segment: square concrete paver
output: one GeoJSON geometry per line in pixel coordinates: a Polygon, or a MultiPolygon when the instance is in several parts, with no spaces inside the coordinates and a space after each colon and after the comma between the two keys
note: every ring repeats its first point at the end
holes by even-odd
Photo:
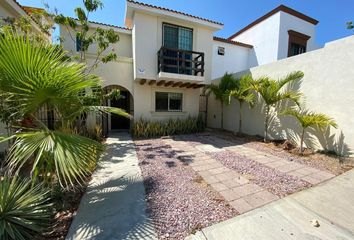
{"type": "Polygon", "coordinates": [[[212,183],[211,185],[215,190],[220,192],[221,191],[228,190],[229,188],[225,185],[219,182],[215,183],[212,183]]]}
{"type": "Polygon", "coordinates": [[[262,191],[263,189],[257,185],[250,183],[243,185],[233,188],[232,190],[237,193],[242,197],[245,196],[258,192],[262,191]]]}
{"type": "Polygon", "coordinates": [[[245,199],[241,198],[230,202],[230,205],[234,208],[241,214],[249,211],[253,209],[254,207],[248,203],[245,199]]]}

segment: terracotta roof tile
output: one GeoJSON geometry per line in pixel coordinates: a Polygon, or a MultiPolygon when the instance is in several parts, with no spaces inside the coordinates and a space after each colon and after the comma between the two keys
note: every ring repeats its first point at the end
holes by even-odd
{"type": "Polygon", "coordinates": [[[178,11],[166,8],[153,5],[144,3],[131,0],[128,0],[126,1],[132,3],[147,7],[152,8],[153,8],[157,9],[174,13],[182,15],[189,17],[191,17],[200,20],[209,22],[215,24],[223,26],[225,24],[211,20],[204,18],[196,16],[186,13],[185,13],[178,11]]]}

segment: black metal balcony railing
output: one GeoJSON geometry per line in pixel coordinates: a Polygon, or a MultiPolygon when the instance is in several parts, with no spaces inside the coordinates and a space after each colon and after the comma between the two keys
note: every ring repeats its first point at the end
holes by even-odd
{"type": "Polygon", "coordinates": [[[174,49],[164,47],[160,47],[162,48],[158,52],[158,72],[164,72],[182,74],[187,75],[200,76],[204,76],[204,53],[200,52],[182,50],[174,49]]]}

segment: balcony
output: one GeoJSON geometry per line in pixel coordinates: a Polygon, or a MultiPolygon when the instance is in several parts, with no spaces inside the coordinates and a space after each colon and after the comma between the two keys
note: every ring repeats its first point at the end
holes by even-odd
{"type": "Polygon", "coordinates": [[[163,47],[158,51],[158,80],[182,81],[193,82],[204,82],[204,64],[205,66],[204,57],[204,53],[200,52],[191,51],[174,49],[163,47]]]}

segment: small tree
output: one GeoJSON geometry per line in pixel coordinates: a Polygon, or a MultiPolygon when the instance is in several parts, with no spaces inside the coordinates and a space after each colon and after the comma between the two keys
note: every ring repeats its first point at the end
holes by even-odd
{"type": "Polygon", "coordinates": [[[354,25],[352,21],[348,22],[347,23],[347,29],[352,30],[350,29],[354,29],[354,25]]]}
{"type": "MultiPolygon", "coordinates": [[[[71,39],[76,45],[79,40],[79,50],[77,55],[73,55],[81,62],[88,64],[87,59],[87,54],[90,46],[95,45],[97,49],[92,64],[90,62],[89,73],[101,63],[106,63],[117,59],[117,54],[115,53],[113,47],[109,52],[108,50],[111,45],[116,43],[119,41],[119,37],[117,33],[111,28],[106,30],[101,28],[90,29],[90,23],[89,18],[90,14],[98,10],[103,8],[103,3],[99,0],[83,0],[84,8],[78,7],[75,10],[76,19],[59,14],[57,15],[53,14],[54,21],[62,26],[66,27],[67,32],[71,39]],[[75,33],[75,35],[72,34],[72,29],[75,33]]],[[[62,42],[65,39],[61,39],[62,42]]]]}
{"type": "Polygon", "coordinates": [[[242,76],[240,79],[236,80],[236,84],[234,89],[230,92],[230,96],[234,97],[239,103],[239,125],[238,132],[242,134],[242,107],[244,102],[248,103],[251,106],[253,106],[255,102],[255,96],[252,92],[251,89],[252,77],[249,75],[245,75],[247,76],[242,76]]]}
{"type": "Polygon", "coordinates": [[[301,79],[304,75],[302,72],[299,71],[291,73],[284,78],[279,80],[274,80],[267,77],[263,77],[257,80],[252,82],[252,88],[261,96],[264,101],[265,109],[265,119],[264,138],[264,142],[268,142],[268,130],[269,126],[270,114],[271,107],[276,108],[278,103],[284,100],[291,100],[299,106],[299,100],[301,95],[298,91],[292,90],[288,90],[282,91],[282,88],[286,85],[297,80],[301,79]]]}
{"type": "Polygon", "coordinates": [[[318,129],[322,131],[326,128],[330,126],[337,128],[337,124],[336,123],[333,119],[328,116],[324,114],[312,112],[308,110],[292,109],[287,109],[281,114],[284,115],[289,115],[295,117],[299,123],[302,129],[301,133],[300,148],[300,154],[303,154],[304,150],[303,144],[304,142],[305,131],[309,128],[318,129]]]}
{"type": "Polygon", "coordinates": [[[206,86],[205,90],[208,96],[210,93],[214,93],[215,99],[220,101],[221,105],[221,129],[223,129],[224,108],[224,104],[230,104],[230,100],[231,100],[230,96],[230,92],[236,87],[236,81],[232,74],[225,73],[225,74],[221,79],[218,85],[213,84],[206,86]]]}

